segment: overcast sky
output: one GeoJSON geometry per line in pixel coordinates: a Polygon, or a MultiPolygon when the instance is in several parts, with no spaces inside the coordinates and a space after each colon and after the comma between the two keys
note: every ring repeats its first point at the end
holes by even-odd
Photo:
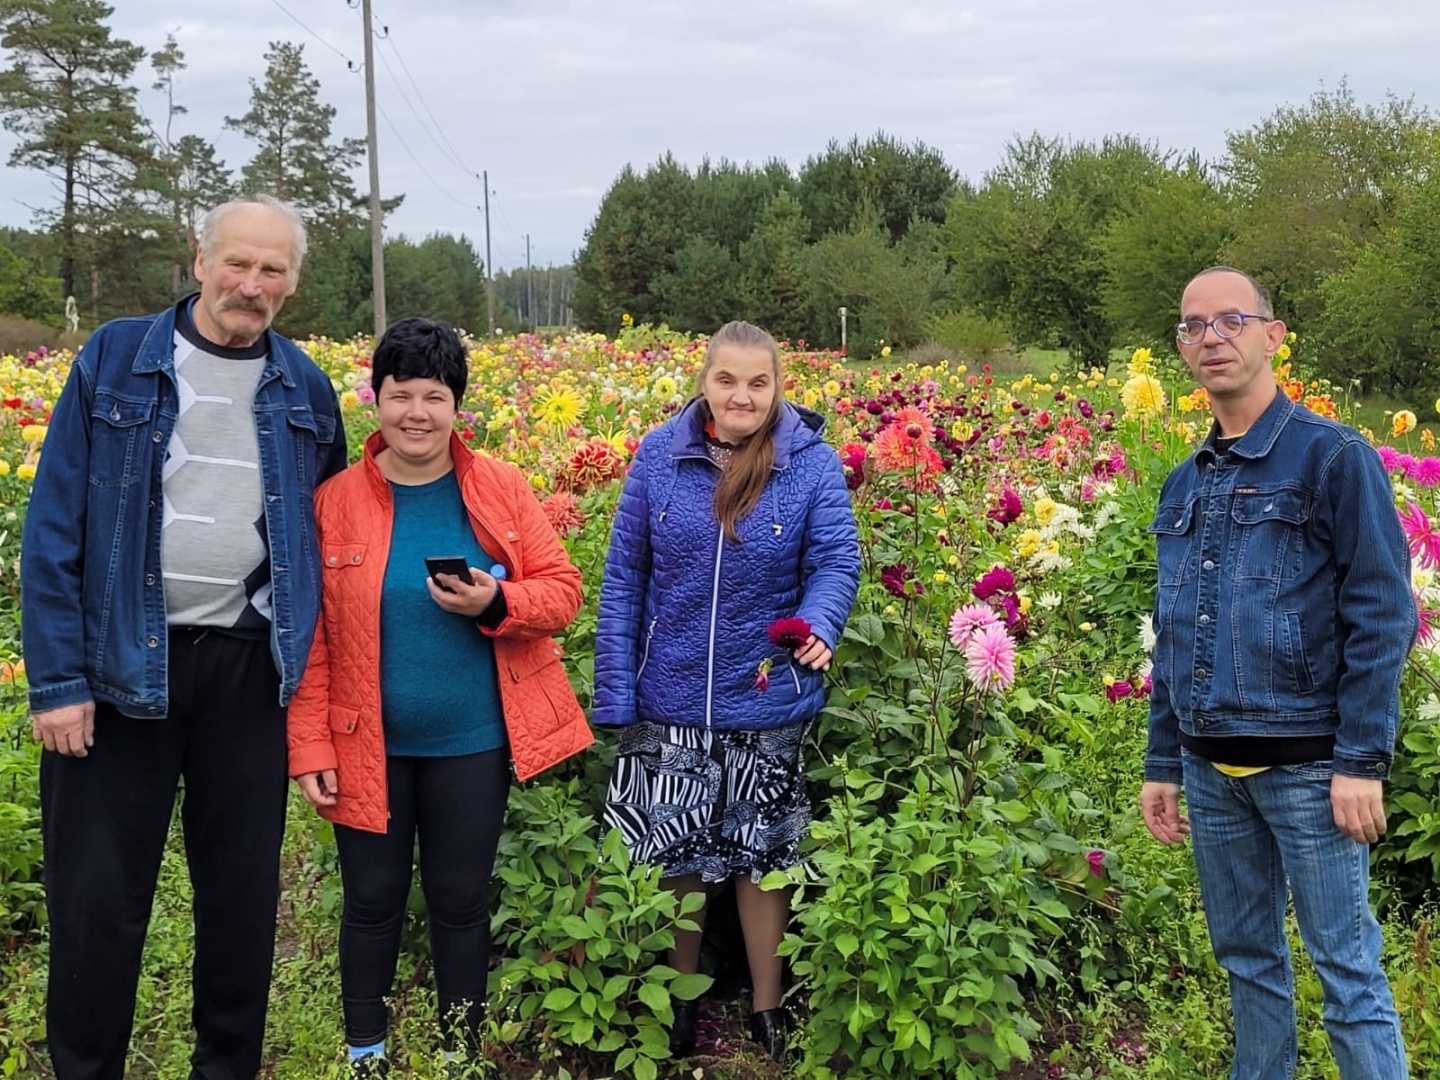
{"type": "MultiPolygon", "coordinates": [[[[978,180],[999,160],[1008,140],[1032,132],[1089,139],[1122,132],[1215,159],[1226,136],[1345,78],[1359,100],[1378,103],[1387,91],[1440,107],[1440,3],[1435,0],[1260,0],[1182,4],[1164,0],[490,0],[374,0],[375,22],[390,33],[377,47],[381,186],[384,196],[406,195],[390,227],[417,238],[434,231],[465,232],[483,252],[480,170],[489,169],[494,265],[523,266],[528,232],[535,264],[564,263],[579,246],[607,187],[626,163],[644,166],[669,149],[682,161],[786,159],[794,169],[833,139],[883,131],[936,147],[960,173],[978,180]]],[[[326,101],[337,107],[336,135],[365,135],[363,79],[346,68],[363,57],[361,18],[344,0],[254,0],[242,5],[190,0],[111,0],[115,33],[152,51],[174,31],[189,63],[178,90],[190,113],[177,119],[177,131],[210,137],[237,171],[254,147],[223,127],[223,117],[243,113],[269,41],[301,42],[326,101]]],[[[35,172],[0,166],[0,225],[28,225],[33,207],[56,199],[48,181],[35,172]]],[[[158,124],[163,114],[147,60],[137,74],[144,111],[158,124]]],[[[6,160],[16,140],[0,131],[0,160],[6,160]]]]}

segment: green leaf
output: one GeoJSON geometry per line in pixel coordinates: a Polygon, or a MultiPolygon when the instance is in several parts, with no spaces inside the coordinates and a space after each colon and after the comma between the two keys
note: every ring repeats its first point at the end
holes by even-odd
{"type": "Polygon", "coordinates": [[[593,936],[593,932],[583,917],[572,915],[565,915],[561,921],[561,927],[564,933],[573,939],[580,941],[588,940],[593,936]]]}
{"type": "Polygon", "coordinates": [[[714,980],[710,975],[698,974],[683,974],[676,977],[669,985],[670,995],[682,1001],[691,1001],[699,997],[710,988],[714,980]]]}
{"type": "Polygon", "coordinates": [[[542,1007],[545,1011],[554,1013],[563,1011],[572,1005],[579,997],[578,992],[568,987],[556,987],[547,994],[543,1002],[542,1007]]]}
{"type": "Polygon", "coordinates": [[[1065,919],[1070,917],[1071,913],[1069,909],[1061,900],[1051,898],[1041,901],[1036,906],[1039,911],[1048,916],[1055,919],[1065,919]]]}
{"type": "Polygon", "coordinates": [[[649,1057],[639,1056],[634,1063],[634,1071],[636,1080],[656,1080],[658,1070],[655,1061],[649,1057]]]}
{"type": "Polygon", "coordinates": [[[658,1012],[670,1009],[670,995],[666,988],[654,982],[645,982],[640,985],[637,992],[639,999],[653,1011],[658,1012]]]}
{"type": "Polygon", "coordinates": [[[851,933],[845,932],[836,936],[833,941],[834,946],[847,961],[858,949],[859,943],[857,937],[851,933]]]}

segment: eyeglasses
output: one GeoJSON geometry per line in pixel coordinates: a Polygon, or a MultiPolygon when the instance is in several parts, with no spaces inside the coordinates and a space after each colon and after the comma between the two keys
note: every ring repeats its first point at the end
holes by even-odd
{"type": "Polygon", "coordinates": [[[1176,333],[1179,341],[1185,344],[1197,344],[1202,341],[1207,329],[1213,327],[1217,336],[1223,339],[1230,339],[1238,336],[1243,332],[1246,320],[1252,319],[1264,322],[1273,321],[1269,318],[1261,315],[1242,313],[1226,313],[1208,321],[1197,319],[1191,319],[1180,322],[1176,327],[1176,333]]]}

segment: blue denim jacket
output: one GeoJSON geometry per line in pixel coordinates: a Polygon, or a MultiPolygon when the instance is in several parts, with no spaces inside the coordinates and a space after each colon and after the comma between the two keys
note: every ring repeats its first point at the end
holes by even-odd
{"type": "Polygon", "coordinates": [[[1274,401],[1226,456],[1218,458],[1208,441],[1167,477],[1150,531],[1157,539],[1159,587],[1154,617],[1153,685],[1145,779],[1181,783],[1179,730],[1198,737],[1335,735],[1334,771],[1371,779],[1388,777],[1398,725],[1400,676],[1418,628],[1406,547],[1388,478],[1374,449],[1355,430],[1316,415],[1278,392],[1274,401]]]}
{"type": "MultiPolygon", "coordinates": [[[[81,351],[53,411],[25,519],[21,547],[22,633],[31,708],[38,711],[100,699],[135,717],[162,717],[168,713],[167,624],[161,567],[162,469],[179,410],[173,355],[177,306],[161,314],[114,320],[95,332],[81,351]]],[[[309,653],[318,616],[320,585],[312,502],[314,486],[346,467],[346,447],[336,394],[324,373],[290,341],[269,331],[267,357],[254,402],[273,589],[271,648],[280,678],[282,705],[296,688],[309,653]]]]}

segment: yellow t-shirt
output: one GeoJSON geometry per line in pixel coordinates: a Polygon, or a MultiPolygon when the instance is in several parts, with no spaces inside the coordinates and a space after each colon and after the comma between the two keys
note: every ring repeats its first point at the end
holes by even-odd
{"type": "Polygon", "coordinates": [[[1217,763],[1212,763],[1219,771],[1228,776],[1239,778],[1255,775],[1268,770],[1270,766],[1253,767],[1249,766],[1236,766],[1217,763]]]}

